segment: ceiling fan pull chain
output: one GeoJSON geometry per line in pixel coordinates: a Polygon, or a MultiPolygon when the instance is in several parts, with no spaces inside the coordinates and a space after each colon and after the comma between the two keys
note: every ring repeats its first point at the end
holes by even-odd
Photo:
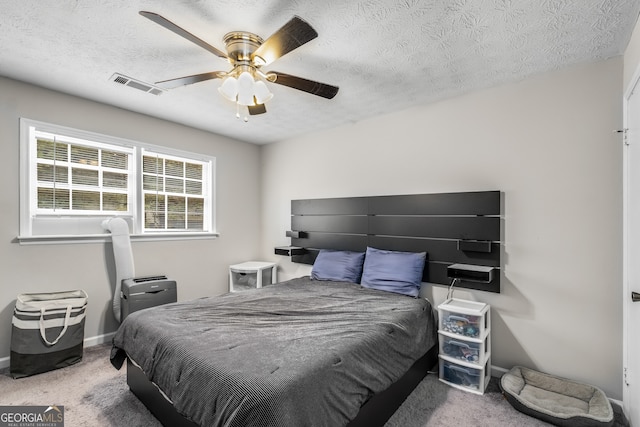
{"type": "MultiPolygon", "coordinates": [[[[236,117],[237,119],[241,119],[240,109],[242,105],[236,102],[236,117]]],[[[248,114],[245,114],[243,118],[242,116],[242,120],[246,123],[249,119],[248,114]]]]}

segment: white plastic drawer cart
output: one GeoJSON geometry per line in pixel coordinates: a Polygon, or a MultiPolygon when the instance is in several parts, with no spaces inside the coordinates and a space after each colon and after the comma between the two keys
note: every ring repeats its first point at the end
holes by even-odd
{"type": "Polygon", "coordinates": [[[229,266],[229,290],[232,292],[254,288],[260,288],[267,284],[272,284],[277,282],[277,264],[273,262],[252,261],[242,263],[229,266]]]}
{"type": "Polygon", "coordinates": [[[439,324],[439,377],[441,381],[457,388],[479,394],[484,394],[491,375],[491,363],[490,306],[484,303],[457,299],[449,299],[438,306],[439,324]]]}

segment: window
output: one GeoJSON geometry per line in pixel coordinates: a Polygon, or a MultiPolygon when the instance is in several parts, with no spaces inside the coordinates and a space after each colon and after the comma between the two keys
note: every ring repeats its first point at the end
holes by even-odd
{"type": "Polygon", "coordinates": [[[213,208],[215,204],[213,195],[215,158],[111,137],[29,120],[21,119],[21,206],[20,241],[63,239],[82,240],[93,239],[105,233],[101,225],[103,220],[115,216],[123,217],[129,223],[131,235],[171,237],[198,237],[215,235],[213,208]]]}
{"type": "Polygon", "coordinates": [[[205,167],[202,163],[145,151],[142,157],[143,192],[144,198],[144,230],[194,230],[199,231],[203,230],[206,200],[203,192],[206,186],[203,174],[205,167]]]}
{"type": "Polygon", "coordinates": [[[34,204],[36,215],[58,214],[81,214],[85,215],[106,214],[115,215],[123,213],[133,215],[129,196],[133,193],[133,150],[124,148],[110,146],[44,132],[40,132],[34,129],[32,143],[35,144],[34,157],[30,162],[32,179],[35,186],[32,203],[34,204]]]}

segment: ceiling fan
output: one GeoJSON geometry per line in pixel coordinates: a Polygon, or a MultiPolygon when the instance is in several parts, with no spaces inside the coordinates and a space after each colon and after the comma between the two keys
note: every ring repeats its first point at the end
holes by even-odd
{"type": "MultiPolygon", "coordinates": [[[[156,82],[156,85],[164,89],[169,89],[218,78],[224,80],[218,90],[222,96],[236,103],[237,109],[236,116],[240,119],[240,107],[246,107],[250,115],[266,113],[265,103],[273,97],[265,82],[274,83],[289,87],[331,100],[338,93],[338,87],[275,71],[262,72],[261,68],[317,37],[317,32],[304,20],[295,16],[265,40],[255,34],[242,31],[229,32],[223,38],[226,48],[226,53],[216,48],[158,14],[146,11],[139,11],[141,15],[212,53],[217,56],[228,61],[233,68],[229,71],[215,71],[156,82]]],[[[245,115],[244,120],[249,120],[245,115]]]]}

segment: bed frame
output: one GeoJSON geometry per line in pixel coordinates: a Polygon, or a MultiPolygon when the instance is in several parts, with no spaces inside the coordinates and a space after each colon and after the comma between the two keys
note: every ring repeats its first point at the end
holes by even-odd
{"type": "MultiPolygon", "coordinates": [[[[409,370],[397,381],[385,390],[371,397],[361,408],[357,416],[352,421],[348,423],[347,427],[382,427],[396,411],[438,361],[438,344],[436,343],[422,358],[415,362],[409,370]]],[[[198,427],[198,425],[178,413],[171,403],[145,375],[142,370],[127,359],[127,383],[130,389],[134,394],[165,427],[198,427]]]]}

